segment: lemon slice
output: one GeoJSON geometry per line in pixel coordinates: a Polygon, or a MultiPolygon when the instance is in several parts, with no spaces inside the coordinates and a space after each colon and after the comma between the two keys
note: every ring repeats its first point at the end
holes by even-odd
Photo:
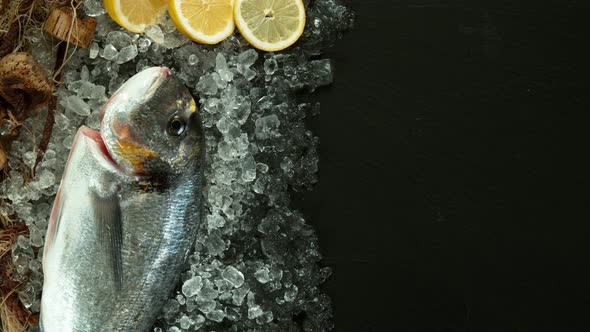
{"type": "Polygon", "coordinates": [[[178,29],[189,38],[200,43],[209,44],[215,44],[220,42],[229,36],[233,32],[235,27],[233,19],[233,0],[169,0],[168,9],[170,16],[178,29]]]}
{"type": "Polygon", "coordinates": [[[158,19],[165,11],[167,4],[167,0],[104,0],[104,5],[106,10],[113,20],[126,29],[133,32],[142,33],[148,25],[155,24],[158,19]]]}
{"type": "Polygon", "coordinates": [[[306,18],[304,5],[302,0],[235,0],[234,13],[234,18],[236,25],[243,37],[255,47],[262,50],[272,52],[281,50],[287,48],[297,41],[303,32],[306,18]]]}

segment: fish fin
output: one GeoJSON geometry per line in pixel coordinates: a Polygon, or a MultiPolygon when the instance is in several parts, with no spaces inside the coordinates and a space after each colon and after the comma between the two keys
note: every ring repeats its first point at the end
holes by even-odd
{"type": "Polygon", "coordinates": [[[99,196],[96,192],[92,192],[92,203],[93,211],[98,230],[98,240],[105,251],[106,256],[112,269],[115,284],[116,288],[120,290],[123,282],[122,259],[121,253],[122,243],[122,228],[121,211],[119,199],[115,192],[106,197],[99,196]]]}
{"type": "Polygon", "coordinates": [[[63,213],[64,203],[64,198],[60,187],[58,190],[51,213],[49,223],[44,249],[44,256],[52,246],[57,235],[63,213]]]}

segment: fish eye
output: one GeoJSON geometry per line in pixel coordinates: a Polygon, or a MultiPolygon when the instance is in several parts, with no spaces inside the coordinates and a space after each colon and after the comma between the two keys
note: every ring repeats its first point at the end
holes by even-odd
{"type": "Polygon", "coordinates": [[[168,133],[174,136],[179,136],[183,134],[186,130],[187,125],[186,124],[185,120],[177,116],[173,116],[169,121],[167,131],[168,129],[168,133]]]}

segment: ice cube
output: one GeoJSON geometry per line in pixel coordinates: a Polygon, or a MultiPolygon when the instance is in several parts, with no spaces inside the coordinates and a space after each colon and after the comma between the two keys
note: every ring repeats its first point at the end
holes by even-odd
{"type": "Polygon", "coordinates": [[[215,309],[216,305],[216,301],[208,299],[198,298],[197,297],[196,305],[197,303],[197,307],[201,312],[206,314],[215,309]]]}
{"type": "Polygon", "coordinates": [[[252,189],[255,193],[259,194],[263,194],[266,186],[266,180],[263,178],[258,178],[254,183],[253,187],[252,185],[252,189]]]}
{"type": "Polygon", "coordinates": [[[284,294],[284,300],[288,302],[293,302],[295,299],[298,293],[298,288],[296,285],[292,285],[291,288],[287,289],[284,294]]]}
{"type": "Polygon", "coordinates": [[[228,81],[222,79],[218,72],[215,72],[211,75],[217,86],[220,90],[224,90],[227,86],[228,81]]]}
{"type": "Polygon", "coordinates": [[[228,296],[231,297],[231,294],[228,293],[234,288],[232,284],[228,281],[224,279],[218,279],[214,282],[217,289],[220,294],[219,297],[220,300],[224,297],[228,296]]]}
{"type": "Polygon", "coordinates": [[[244,125],[248,119],[250,115],[251,111],[251,105],[249,101],[245,102],[242,102],[235,111],[234,114],[236,117],[240,125],[244,125]]]}
{"type": "Polygon", "coordinates": [[[44,242],[42,234],[38,228],[37,228],[34,224],[29,226],[29,235],[32,247],[42,247],[44,242]]]}
{"type": "Polygon", "coordinates": [[[162,44],[164,41],[164,34],[161,28],[157,25],[151,25],[146,28],[144,32],[146,36],[148,36],[151,40],[157,44],[162,44]]]}
{"type": "Polygon", "coordinates": [[[87,117],[85,122],[87,126],[93,129],[98,130],[100,129],[101,125],[100,115],[98,111],[94,111],[87,117]]]}
{"type": "MultiPolygon", "coordinates": [[[[39,260],[35,259],[34,259],[29,262],[29,269],[32,271],[39,271],[41,268],[41,262],[39,260]]],[[[41,245],[39,247],[43,245],[41,243],[41,245]]]]}
{"type": "Polygon", "coordinates": [[[206,319],[201,315],[197,315],[195,319],[195,330],[197,330],[205,323],[206,319]]]}
{"type": "Polygon", "coordinates": [[[104,46],[101,56],[107,60],[112,60],[116,58],[118,54],[118,52],[116,48],[113,45],[109,44],[104,46]]]}
{"type": "Polygon", "coordinates": [[[167,49],[174,49],[179,47],[189,42],[189,39],[184,35],[177,30],[176,29],[169,32],[164,33],[164,41],[160,44],[167,49]]]}
{"type": "Polygon", "coordinates": [[[263,311],[259,305],[254,305],[248,308],[248,319],[254,319],[257,317],[261,316],[263,313],[263,311]]]}
{"type": "Polygon", "coordinates": [[[190,54],[188,58],[188,64],[192,66],[198,64],[199,60],[197,55],[195,54],[190,54]]]}
{"type": "Polygon", "coordinates": [[[107,100],[106,93],[106,89],[104,86],[98,85],[94,85],[90,98],[91,98],[98,101],[99,102],[103,102],[107,100]]]}
{"type": "Polygon", "coordinates": [[[201,288],[203,284],[202,282],[202,278],[199,276],[195,276],[185,281],[182,287],[182,293],[187,297],[191,297],[196,295],[197,293],[201,288]]]}
{"type": "Polygon", "coordinates": [[[26,284],[25,287],[18,292],[18,296],[21,302],[24,306],[24,307],[28,309],[32,306],[35,301],[36,296],[34,288],[32,284],[26,284]]]}
{"type": "Polygon", "coordinates": [[[244,65],[245,67],[249,67],[255,63],[258,58],[258,53],[253,49],[248,49],[238,55],[237,60],[238,64],[244,65]]]}
{"type": "Polygon", "coordinates": [[[198,299],[207,300],[212,300],[218,297],[219,294],[218,291],[213,288],[211,283],[207,279],[204,283],[204,286],[197,291],[197,295],[198,299]]]}
{"type": "Polygon", "coordinates": [[[179,322],[181,329],[186,330],[187,328],[188,330],[190,326],[194,324],[194,321],[187,316],[188,315],[184,315],[180,318],[179,322]]]}
{"type": "Polygon", "coordinates": [[[76,95],[66,97],[63,101],[63,105],[66,109],[66,110],[82,116],[88,116],[90,113],[90,106],[83,100],[78,96],[76,95]]]}
{"type": "Polygon", "coordinates": [[[58,129],[62,130],[62,131],[68,128],[70,124],[69,121],[69,119],[62,113],[56,113],[55,118],[55,124],[56,124],[58,129]]]}
{"type": "Polygon", "coordinates": [[[84,3],[84,13],[89,16],[94,17],[102,15],[106,12],[102,0],[85,0],[84,3]]]}
{"type": "Polygon", "coordinates": [[[138,50],[140,53],[144,53],[148,51],[151,44],[151,40],[147,38],[139,38],[138,43],[138,50]]]}
{"type": "Polygon", "coordinates": [[[229,161],[233,160],[236,155],[236,150],[229,144],[225,141],[223,141],[219,143],[218,148],[218,155],[221,159],[225,161],[229,161]]]}
{"type": "Polygon", "coordinates": [[[23,156],[23,161],[27,166],[31,168],[34,166],[36,159],[37,154],[33,151],[27,151],[23,156]]]}
{"type": "Polygon", "coordinates": [[[189,313],[193,312],[197,307],[196,302],[191,301],[186,303],[186,311],[189,313]]]}
{"type": "Polygon", "coordinates": [[[208,227],[212,229],[216,228],[220,228],[224,226],[225,224],[225,220],[221,215],[217,214],[212,214],[207,217],[208,223],[208,227]]]}
{"type": "Polygon", "coordinates": [[[264,267],[257,270],[254,275],[258,282],[259,282],[263,284],[268,283],[270,280],[269,272],[268,268],[264,267]]]}
{"type": "Polygon", "coordinates": [[[78,98],[79,97],[85,99],[90,99],[95,88],[94,84],[88,81],[79,81],[80,85],[77,91],[78,98]]]}
{"type": "Polygon", "coordinates": [[[31,248],[31,244],[29,238],[23,235],[18,235],[17,240],[17,246],[23,249],[27,249],[31,248]]]}
{"type": "Polygon", "coordinates": [[[217,84],[212,75],[203,75],[199,80],[196,86],[197,91],[207,95],[213,95],[217,94],[218,90],[218,88],[217,84]]]}
{"type": "Polygon", "coordinates": [[[3,135],[8,135],[18,126],[12,121],[10,121],[10,119],[4,119],[1,124],[0,127],[0,135],[5,136],[3,135]]]}
{"type": "Polygon", "coordinates": [[[263,163],[257,163],[256,166],[257,171],[261,172],[262,173],[267,173],[269,169],[268,165],[263,163]]]}
{"type": "Polygon", "coordinates": [[[233,286],[237,288],[241,286],[244,282],[244,275],[239,270],[234,267],[230,265],[223,270],[223,271],[221,275],[224,279],[230,282],[233,286]]]}
{"type": "Polygon", "coordinates": [[[267,75],[271,75],[275,73],[276,72],[278,68],[278,64],[276,60],[273,58],[268,58],[270,59],[266,59],[264,63],[264,70],[267,75]]]}
{"type": "Polygon", "coordinates": [[[80,76],[80,80],[83,81],[89,81],[90,77],[90,73],[88,67],[85,65],[83,65],[81,69],[80,76]]]}
{"type": "Polygon", "coordinates": [[[49,187],[55,183],[56,179],[55,174],[47,170],[43,170],[38,176],[39,177],[38,181],[38,185],[40,189],[45,189],[49,187]]]}
{"type": "Polygon", "coordinates": [[[256,163],[254,159],[251,155],[249,155],[241,159],[241,163],[242,173],[241,177],[244,182],[251,182],[255,180],[256,176],[256,163]]]}
{"type": "Polygon", "coordinates": [[[137,56],[138,52],[137,46],[135,45],[130,45],[123,48],[122,48],[117,57],[116,62],[116,63],[121,64],[125,63],[132,60],[137,56]]]}
{"type": "Polygon", "coordinates": [[[272,266],[271,264],[270,272],[271,280],[277,281],[281,281],[283,277],[283,270],[277,265],[273,264],[272,266]]]}
{"type": "Polygon", "coordinates": [[[257,317],[256,320],[257,324],[262,325],[272,322],[274,317],[272,311],[267,311],[262,314],[262,315],[257,317]]]}
{"type": "Polygon", "coordinates": [[[107,34],[106,40],[106,44],[108,44],[113,45],[116,49],[120,51],[124,48],[131,45],[133,41],[131,37],[126,33],[122,31],[112,31],[107,34]]]}
{"type": "Polygon", "coordinates": [[[249,81],[250,81],[257,77],[257,72],[254,70],[250,68],[244,68],[242,71],[243,76],[249,81]]]}
{"type": "Polygon", "coordinates": [[[333,65],[331,59],[322,59],[320,60],[314,60],[310,62],[311,71],[315,76],[317,86],[323,86],[331,84],[333,81],[333,65]]]}
{"type": "Polygon", "coordinates": [[[277,115],[273,114],[265,117],[258,118],[255,122],[255,131],[257,139],[266,139],[278,136],[278,129],[280,125],[280,121],[277,115]]]}
{"type": "Polygon", "coordinates": [[[206,316],[209,319],[216,322],[220,322],[225,318],[225,314],[222,310],[216,309],[218,310],[213,310],[207,313],[206,316]]]}
{"type": "Polygon", "coordinates": [[[280,166],[283,171],[287,177],[292,177],[294,174],[294,168],[293,170],[294,165],[293,161],[289,158],[285,156],[283,160],[280,164],[280,166]]]}
{"type": "Polygon", "coordinates": [[[228,132],[232,126],[233,125],[233,121],[228,117],[224,116],[222,116],[216,124],[216,126],[220,132],[224,134],[228,132]]]}
{"type": "Polygon", "coordinates": [[[99,66],[95,66],[91,72],[91,75],[94,79],[95,78],[102,74],[102,72],[103,72],[99,66]]]}
{"type": "Polygon", "coordinates": [[[69,135],[64,138],[62,142],[63,147],[65,147],[67,149],[71,149],[73,143],[74,135],[69,135]]]}
{"type": "Polygon", "coordinates": [[[224,53],[217,53],[215,61],[216,61],[216,70],[219,71],[224,69],[228,69],[228,65],[225,56],[222,54],[224,53]]]}
{"type": "Polygon", "coordinates": [[[237,306],[241,306],[245,297],[249,293],[249,289],[246,287],[242,287],[237,289],[236,288],[233,292],[232,297],[232,303],[237,306]]]}
{"type": "Polygon", "coordinates": [[[220,79],[226,82],[230,82],[233,78],[233,74],[229,69],[225,56],[221,53],[218,53],[216,57],[216,70],[219,75],[220,79]]]}

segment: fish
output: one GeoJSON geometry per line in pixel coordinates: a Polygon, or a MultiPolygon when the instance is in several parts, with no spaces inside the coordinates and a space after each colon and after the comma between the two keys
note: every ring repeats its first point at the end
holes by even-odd
{"type": "Polygon", "coordinates": [[[123,84],[102,107],[100,132],[83,126],[76,133],[51,213],[43,254],[42,265],[44,276],[40,315],[40,329],[45,332],[94,331],[146,331],[151,328],[178,281],[195,242],[202,211],[203,168],[205,153],[205,145],[201,118],[195,101],[188,89],[165,67],[151,67],[136,74],[123,84]]]}

